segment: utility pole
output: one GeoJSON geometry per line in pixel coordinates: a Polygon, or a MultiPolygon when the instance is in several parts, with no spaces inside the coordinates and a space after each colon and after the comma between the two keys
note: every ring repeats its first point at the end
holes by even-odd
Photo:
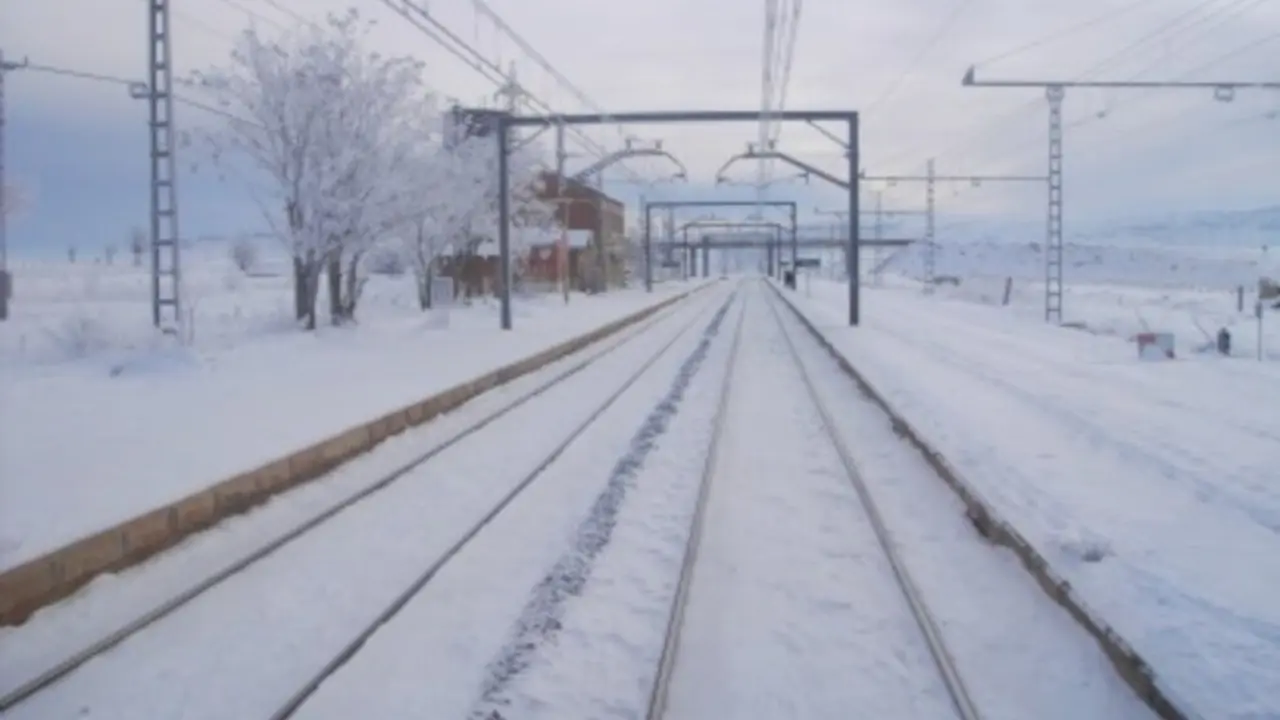
{"type": "Polygon", "coordinates": [[[5,76],[7,72],[19,69],[28,65],[25,59],[20,63],[4,61],[3,51],[0,49],[0,322],[8,319],[8,306],[12,293],[12,276],[8,269],[7,260],[7,217],[13,207],[10,203],[9,188],[7,181],[5,159],[5,120],[6,116],[5,97],[5,76]]]}
{"type": "Polygon", "coordinates": [[[571,196],[566,196],[566,185],[565,168],[567,157],[565,146],[565,124],[556,124],[556,145],[557,205],[560,212],[561,227],[556,247],[557,272],[564,303],[568,304],[570,300],[568,232],[571,196]]]}
{"type": "Polygon", "coordinates": [[[925,273],[923,293],[931,295],[935,286],[936,252],[936,183],[965,183],[978,187],[987,182],[1046,182],[1046,176],[1018,175],[941,175],[936,174],[934,158],[930,158],[926,164],[926,175],[889,175],[871,176],[864,173],[860,175],[862,180],[884,182],[891,186],[901,182],[917,182],[925,184],[926,198],[926,226],[924,266],[925,273]]]}
{"type": "Polygon", "coordinates": [[[176,181],[176,149],[173,114],[171,21],[169,0],[148,0],[148,80],[146,94],[149,104],[151,195],[152,311],[154,325],[166,332],[176,333],[182,324],[180,246],[176,181]]]}
{"type": "MultiPolygon", "coordinates": [[[[504,136],[499,146],[496,178],[499,212],[503,226],[499,231],[500,258],[499,263],[499,276],[501,280],[502,304],[500,312],[500,324],[503,329],[512,329],[511,300],[514,275],[509,248],[510,229],[509,218],[509,196],[510,148],[519,144],[517,129],[499,121],[494,130],[504,136]]],[[[514,116],[523,90],[516,80],[515,64],[511,62],[507,73],[503,75],[505,82],[494,92],[494,98],[503,101],[503,109],[508,116],[514,116]]]]}
{"type": "Polygon", "coordinates": [[[1086,81],[1000,80],[978,80],[975,76],[976,70],[971,65],[962,79],[962,87],[1034,88],[1043,90],[1049,107],[1047,184],[1048,188],[1048,204],[1046,234],[1046,281],[1045,322],[1062,321],[1063,274],[1063,138],[1062,105],[1067,88],[1138,89],[1187,89],[1212,90],[1216,101],[1227,102],[1233,100],[1237,90],[1251,89],[1280,90],[1280,82],[1196,81],[1086,81]]]}
{"type": "MultiPolygon", "coordinates": [[[[879,241],[884,240],[884,218],[892,216],[927,216],[932,214],[932,210],[884,209],[883,204],[883,189],[874,191],[873,224],[872,228],[874,240],[879,241]]],[[[878,270],[883,246],[873,243],[872,250],[872,278],[873,284],[878,285],[882,284],[878,270]]],[[[847,217],[847,211],[841,210],[825,210],[817,207],[814,214],[821,215],[830,215],[843,219],[847,217]]]]}

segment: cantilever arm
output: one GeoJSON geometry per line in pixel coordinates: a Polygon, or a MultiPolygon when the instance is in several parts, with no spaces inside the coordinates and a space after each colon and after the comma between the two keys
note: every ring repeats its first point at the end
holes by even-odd
{"type": "Polygon", "coordinates": [[[616,163],[629,158],[646,156],[651,157],[655,156],[669,158],[678,168],[677,178],[687,178],[687,169],[680,160],[669,152],[659,147],[651,148],[636,148],[628,147],[610,154],[571,176],[573,181],[582,181],[594,174],[599,172],[616,163]]]}
{"type": "Polygon", "coordinates": [[[721,168],[717,175],[717,182],[724,182],[723,175],[727,168],[736,162],[749,159],[760,160],[775,159],[780,160],[797,168],[808,174],[818,177],[838,187],[846,189],[850,187],[848,182],[785,153],[774,150],[762,150],[749,149],[748,151],[731,157],[721,168]]]}

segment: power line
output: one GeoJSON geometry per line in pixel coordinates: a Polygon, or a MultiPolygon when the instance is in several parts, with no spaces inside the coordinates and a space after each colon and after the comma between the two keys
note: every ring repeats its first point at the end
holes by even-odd
{"type": "MultiPolygon", "coordinates": [[[[272,18],[269,18],[242,4],[236,0],[218,0],[222,3],[252,18],[272,26],[280,30],[288,29],[280,22],[272,18]]],[[[151,0],[144,0],[145,3],[151,0]]]]}
{"type": "Polygon", "coordinates": [[[274,8],[278,11],[301,23],[314,25],[314,22],[302,16],[293,10],[285,6],[276,0],[259,0],[262,2],[274,8]]]}
{"type": "MultiPolygon", "coordinates": [[[[1227,60],[1241,55],[1263,45],[1280,39],[1280,30],[1197,65],[1172,77],[1174,81],[1186,80],[1227,60]]],[[[1064,129],[1076,129],[1098,123],[1109,118],[1118,107],[1130,105],[1154,94],[1158,88],[1152,88],[1139,91],[1128,97],[1113,104],[1103,114],[1091,114],[1065,124],[1064,129]]],[[[1017,145],[997,157],[1020,153],[1038,141],[1031,140],[1017,145]]],[[[1142,124],[1143,126],[1166,121],[1162,118],[1142,124]]],[[[1272,113],[1262,113],[1258,118],[1267,118],[1272,113]]],[[[1040,101],[1029,101],[1035,106],[1040,101]]]]}
{"type": "MultiPolygon", "coordinates": [[[[1168,34],[1163,40],[1168,44],[1181,37],[1179,44],[1183,50],[1196,39],[1209,36],[1227,22],[1252,9],[1267,0],[1234,0],[1233,4],[1221,7],[1210,13],[1168,34]],[[1201,30],[1188,38],[1187,33],[1199,28],[1201,30]],[[1207,24],[1209,28],[1203,28],[1207,24]]],[[[1164,64],[1168,61],[1167,56],[1160,56],[1140,68],[1125,79],[1136,79],[1146,72],[1164,64]]]]}
{"type": "MultiPolygon", "coordinates": [[[[1186,20],[1208,8],[1221,0],[1206,0],[1166,22],[1081,72],[1073,76],[1071,81],[1081,81],[1115,64],[1118,59],[1172,31],[1186,20]]],[[[1183,80],[1273,40],[1276,36],[1269,36],[1174,76],[1174,80],[1183,80]]],[[[1236,15],[1266,0],[1229,0],[1232,4],[1214,9],[1206,16],[1183,28],[1183,31],[1195,27],[1195,23],[1214,17],[1215,13],[1234,10],[1236,15]]],[[[1094,18],[1063,32],[1068,33],[1085,26],[1094,25],[1147,4],[1150,0],[1140,0],[1114,12],[1094,18]]],[[[932,157],[942,157],[950,154],[993,132],[996,128],[992,127],[967,136],[967,140],[950,145],[945,150],[932,153],[932,157]]],[[[1033,100],[1016,107],[1007,114],[994,122],[1010,120],[1029,109],[1039,106],[1039,101],[1033,100]]],[[[1121,103],[1115,103],[1100,116],[1092,116],[1067,125],[1068,129],[1078,127],[1102,120],[1121,103]]],[[[1142,91],[1128,101],[1133,102],[1149,95],[1151,91],[1142,91]]],[[[1049,39],[1043,38],[1028,45],[1045,44],[1049,39]]],[[[1133,81],[1142,71],[1126,79],[1133,81]]],[[[1015,51],[1007,51],[1004,55],[1012,55],[1015,51]]],[[[989,59],[982,64],[993,62],[989,59]]]]}
{"type": "MultiPolygon", "coordinates": [[[[580,103],[597,113],[604,115],[610,115],[553,65],[513,28],[484,0],[472,0],[473,7],[483,13],[491,22],[558,83],[562,87],[570,92],[580,103]]],[[[573,132],[600,156],[608,155],[609,151],[598,144],[574,127],[573,132]]],[[[522,94],[553,114],[549,105],[522,89],[522,94]]],[[[635,181],[643,181],[642,177],[624,163],[618,163],[635,181]]],[[[440,23],[436,23],[438,28],[469,49],[464,42],[440,23]]],[[[622,126],[615,124],[618,133],[625,139],[628,134],[622,126]]],[[[414,4],[405,0],[405,4],[410,5],[414,4]]]]}
{"type": "MultiPolygon", "coordinates": [[[[975,66],[987,65],[1049,44],[1121,16],[1146,5],[1152,4],[1157,0],[1137,0],[1121,8],[1104,13],[1072,26],[1048,34],[980,61],[975,66]]],[[[1038,107],[1038,101],[1029,101],[1012,108],[973,133],[967,134],[959,141],[949,144],[943,149],[935,150],[929,153],[930,157],[938,158],[949,155],[958,149],[971,144],[978,139],[995,132],[999,124],[1018,117],[1022,113],[1038,107]]],[[[897,154],[891,164],[897,164],[903,156],[914,155],[915,150],[897,154]]]]}
{"type": "Polygon", "coordinates": [[[1185,20],[1194,16],[1219,0],[1205,0],[1162,24],[1098,62],[1077,76],[1079,80],[1098,75],[1113,68],[1121,60],[1135,51],[1149,44],[1175,28],[1185,20]]]}
{"type": "Polygon", "coordinates": [[[875,108],[882,104],[894,94],[905,79],[911,75],[923,59],[935,46],[960,17],[961,13],[971,4],[973,0],[958,0],[950,12],[936,29],[924,46],[920,49],[906,69],[900,74],[890,84],[883,93],[867,106],[863,113],[870,115],[875,108]]]}
{"type": "MultiPolygon", "coordinates": [[[[131,89],[131,96],[136,97],[146,92],[146,82],[117,76],[43,64],[28,63],[15,68],[29,71],[123,86],[131,89]]],[[[177,102],[213,114],[241,122],[250,122],[233,114],[189,97],[175,92],[172,97],[177,102]]],[[[199,86],[186,80],[179,80],[176,84],[192,87],[199,86]]]]}
{"type": "MultiPolygon", "coordinates": [[[[449,53],[476,71],[487,80],[499,87],[514,87],[512,78],[507,73],[438,20],[424,7],[409,0],[379,0],[385,5],[449,53]]],[[[524,88],[519,88],[519,101],[549,115],[559,115],[548,104],[524,88]]],[[[600,157],[608,155],[609,151],[579,129],[572,126],[568,128],[583,145],[600,157]]],[[[558,76],[559,80],[582,98],[586,97],[543,58],[544,68],[558,76]]],[[[635,180],[643,180],[632,169],[622,166],[635,180]]],[[[494,22],[502,22],[500,16],[494,22]]]]}
{"type": "MultiPolygon", "coordinates": [[[[762,146],[773,146],[781,135],[782,124],[774,119],[774,114],[785,110],[787,93],[793,61],[798,28],[803,6],[802,0],[793,0],[789,8],[785,8],[776,0],[766,0],[765,32],[762,60],[761,114],[758,139],[762,146]]],[[[774,170],[772,161],[765,161],[758,164],[756,181],[757,199],[763,201],[774,170]]]]}
{"type": "MultiPolygon", "coordinates": [[[[1138,0],[1116,10],[1110,11],[1064,29],[1058,30],[1034,40],[979,61],[974,65],[981,66],[997,62],[1052,43],[1114,19],[1146,5],[1153,4],[1156,0],[1138,0]]],[[[1159,0],[1164,3],[1168,0],[1159,0]]]]}
{"type": "Polygon", "coordinates": [[[1067,88],[1157,88],[1212,89],[1217,100],[1231,100],[1238,89],[1267,89],[1280,90],[1280,82],[1198,81],[1171,81],[1027,80],[976,80],[974,67],[970,67],[962,80],[962,87],[1042,88],[1049,103],[1048,186],[1047,238],[1045,249],[1046,267],[1046,289],[1045,312],[1046,321],[1062,321],[1063,273],[1063,139],[1062,104],[1067,88]]]}
{"type": "MultiPolygon", "coordinates": [[[[1075,75],[1072,80],[1082,80],[1107,68],[1117,60],[1159,36],[1189,17],[1199,12],[1207,5],[1211,5],[1220,0],[1206,0],[1121,48],[1116,52],[1075,75]]],[[[1100,15],[1066,29],[1057,34],[1042,37],[1023,46],[1006,51],[974,65],[984,65],[1014,55],[1031,48],[1040,46],[1097,25],[1152,3],[1155,0],[1138,0],[1117,10],[1100,15]]],[[[944,157],[995,130],[989,130],[981,130],[969,136],[967,140],[950,145],[945,150],[932,152],[931,157],[944,157]]],[[[1039,102],[1034,100],[1015,107],[995,123],[1010,120],[1028,110],[1039,106],[1039,102]]]]}

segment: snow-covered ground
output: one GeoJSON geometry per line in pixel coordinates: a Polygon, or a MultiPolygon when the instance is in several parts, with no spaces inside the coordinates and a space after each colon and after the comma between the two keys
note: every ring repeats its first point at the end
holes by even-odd
{"type": "MultiPolygon", "coordinates": [[[[1128,338],[1140,332],[1173,332],[1179,354],[1191,354],[1211,343],[1221,327],[1230,331],[1235,355],[1254,357],[1258,348],[1259,326],[1254,313],[1259,277],[1280,278],[1280,247],[1264,253],[1258,247],[1187,245],[1153,245],[1132,240],[1124,245],[1067,245],[1064,249],[1064,321],[1095,333],[1128,338]]],[[[1035,322],[1044,319],[1044,258],[1040,245],[971,241],[940,244],[936,252],[936,274],[959,279],[959,285],[941,284],[936,291],[941,297],[994,306],[1002,305],[1007,280],[1012,282],[1008,312],[1035,322]]],[[[868,285],[892,288],[920,288],[918,280],[923,274],[923,248],[912,246],[895,253],[878,279],[867,278],[868,285]]],[[[1262,323],[1264,357],[1280,360],[1280,314],[1273,314],[1262,323]]]]}
{"type": "Polygon", "coordinates": [[[513,332],[499,331],[497,302],[484,300],[443,314],[418,311],[412,277],[373,276],[364,295],[355,326],[304,333],[290,319],[290,280],[267,266],[264,276],[250,277],[235,268],[222,244],[196,249],[185,256],[186,301],[191,312],[190,335],[184,343],[157,337],[150,327],[148,271],[118,256],[113,264],[15,261],[15,295],[10,322],[0,323],[0,569],[11,566],[367,420],[612,321],[694,285],[664,282],[651,294],[633,288],[593,297],[575,295],[567,307],[557,295],[534,295],[516,299],[513,332]]]}
{"type": "MultiPolygon", "coordinates": [[[[1264,251],[1259,246],[1203,245],[1157,245],[1149,243],[1106,243],[1066,242],[1063,249],[1064,277],[1068,284],[1113,284],[1178,289],[1197,288],[1233,291],[1242,284],[1251,293],[1260,275],[1275,275],[1280,269],[1280,248],[1264,251]]],[[[1043,281],[1045,269],[1042,237],[1033,237],[1029,243],[994,240],[940,241],[935,251],[935,273],[970,279],[988,278],[1002,282],[1007,276],[1019,281],[1043,281]]],[[[909,246],[893,254],[885,266],[885,271],[912,277],[922,277],[924,266],[923,246],[909,246]]]]}
{"type": "MultiPolygon", "coordinates": [[[[1066,298],[1067,319],[1116,330],[1117,336],[1046,326],[1034,297],[1009,308],[983,306],[965,297],[924,297],[915,289],[889,287],[865,290],[862,328],[847,328],[846,287],[814,279],[791,296],[868,378],[945,454],[994,506],[1041,550],[1080,592],[1153,666],[1165,687],[1205,718],[1280,718],[1280,606],[1274,599],[1280,584],[1280,418],[1273,401],[1280,391],[1280,364],[1253,361],[1246,333],[1237,333],[1237,359],[1189,354],[1175,362],[1140,362],[1127,333],[1142,329],[1137,306],[1153,330],[1193,328],[1207,316],[1231,317],[1235,297],[1187,290],[1137,291],[1117,286],[1072,291],[1066,298]]],[[[1184,337],[1181,351],[1200,339],[1184,337]]]]}
{"type": "MultiPolygon", "coordinates": [[[[638,424],[668,397],[673,380],[730,292],[714,289],[691,303],[679,306],[652,327],[564,382],[454,445],[376,495],[342,513],[66,677],[61,683],[9,711],[6,717],[55,718],[87,713],[103,718],[176,717],[200,718],[267,717],[466,532],[618,391],[617,400],[462,551],[300,710],[303,717],[463,717],[487,671],[486,662],[500,651],[531,590],[559,554],[618,459],[635,450],[638,424]]],[[[291,517],[309,515],[403,460],[406,449],[439,443],[454,417],[413,429],[315,483],[244,516],[110,582],[99,580],[65,606],[53,607],[0,637],[0,688],[7,690],[40,672],[86,640],[101,635],[183,586],[183,572],[198,578],[291,524],[291,517]]],[[[469,404],[456,413],[478,419],[469,404]]]]}

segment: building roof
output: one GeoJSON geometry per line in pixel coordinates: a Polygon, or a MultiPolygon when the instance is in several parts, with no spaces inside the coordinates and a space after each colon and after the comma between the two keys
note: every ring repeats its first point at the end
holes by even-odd
{"type": "MultiPolygon", "coordinates": [[[[565,189],[570,193],[596,198],[606,203],[623,206],[623,202],[610,196],[588,184],[570,177],[565,177],[565,189]]],[[[544,190],[544,197],[553,197],[557,195],[559,177],[552,171],[543,171],[540,175],[544,190]]]]}

